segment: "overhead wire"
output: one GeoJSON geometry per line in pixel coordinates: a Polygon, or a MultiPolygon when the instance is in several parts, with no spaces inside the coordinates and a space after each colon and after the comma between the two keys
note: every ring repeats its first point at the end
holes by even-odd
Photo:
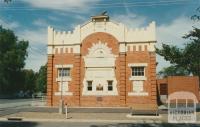
{"type": "MultiPolygon", "coordinates": [[[[137,2],[127,2],[126,5],[127,7],[148,6],[153,6],[166,5],[183,4],[188,4],[190,2],[191,4],[191,1],[187,0],[166,0],[164,1],[159,1],[155,2],[155,1],[137,2]]],[[[102,4],[91,4],[93,5],[86,7],[89,8],[113,8],[124,7],[124,3],[122,2],[118,3],[114,3],[102,4]]],[[[9,6],[11,7],[0,6],[0,9],[11,10],[45,10],[48,8],[37,8],[23,7],[9,6]]],[[[80,7],[75,7],[71,6],[73,7],[67,7],[69,10],[69,8],[72,9],[76,9],[80,7]]],[[[59,7],[56,9],[65,9],[65,7],[59,7]]]]}

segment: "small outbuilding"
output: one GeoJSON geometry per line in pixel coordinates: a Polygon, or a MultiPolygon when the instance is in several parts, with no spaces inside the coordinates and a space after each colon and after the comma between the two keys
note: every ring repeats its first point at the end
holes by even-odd
{"type": "Polygon", "coordinates": [[[186,91],[184,92],[189,92],[193,93],[196,97],[198,101],[200,100],[199,89],[199,81],[198,76],[169,76],[169,77],[162,79],[157,79],[157,84],[158,94],[160,98],[161,102],[165,103],[169,95],[175,92],[186,91]]]}

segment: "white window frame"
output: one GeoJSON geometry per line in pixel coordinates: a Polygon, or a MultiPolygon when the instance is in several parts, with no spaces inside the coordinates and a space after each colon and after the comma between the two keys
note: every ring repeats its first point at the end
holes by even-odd
{"type": "Polygon", "coordinates": [[[108,85],[107,83],[108,86],[107,87],[108,91],[113,91],[113,81],[111,80],[109,80],[107,81],[108,85]],[[112,87],[112,90],[109,90],[109,87],[112,87]],[[109,83],[109,82],[112,82],[110,86],[109,83]]]}
{"type": "Polygon", "coordinates": [[[131,71],[131,75],[129,79],[130,80],[147,80],[146,75],[146,69],[148,65],[147,63],[131,63],[127,65],[130,67],[131,71]],[[132,75],[133,71],[132,73],[133,69],[132,68],[134,67],[144,67],[144,76],[134,76],[132,75]]]}
{"type": "Polygon", "coordinates": [[[87,91],[91,91],[95,88],[93,86],[92,83],[93,81],[92,80],[88,80],[87,82],[87,91]],[[91,88],[93,89],[89,90],[88,90],[89,86],[89,84],[88,83],[91,82],[91,88]]]}
{"type": "Polygon", "coordinates": [[[136,67],[131,67],[132,71],[132,76],[145,76],[145,67],[143,66],[138,66],[136,67]],[[142,75],[137,74],[140,73],[139,72],[144,74],[142,75]],[[140,69],[141,69],[141,70],[140,71],[140,69]]]}
{"type": "Polygon", "coordinates": [[[73,65],[71,64],[65,64],[63,65],[59,64],[54,66],[56,67],[54,68],[57,68],[57,76],[56,81],[64,81],[62,82],[67,81],[71,81],[71,72],[73,65]],[[59,76],[59,69],[63,69],[61,68],[69,68],[69,76],[63,76],[65,77],[59,76]]]}
{"type": "Polygon", "coordinates": [[[63,77],[64,78],[64,77],[70,77],[72,75],[70,74],[71,69],[70,68],[58,68],[58,76],[60,78],[60,77],[63,77]],[[65,76],[64,71],[66,71],[66,76],[65,76]],[[65,70],[65,69],[67,69],[65,70]],[[62,71],[63,71],[63,72],[62,71]],[[61,74],[60,74],[61,73],[61,74]],[[63,76],[64,75],[64,76],[63,76]]]}
{"type": "Polygon", "coordinates": [[[148,92],[143,91],[144,90],[144,88],[140,88],[143,90],[141,92],[139,89],[137,92],[137,87],[143,87],[144,83],[144,80],[147,80],[146,75],[146,71],[148,64],[146,63],[131,63],[127,65],[130,67],[131,71],[131,75],[129,79],[130,80],[132,81],[132,85],[133,89],[132,88],[131,92],[128,92],[128,96],[148,96],[148,92]],[[133,76],[132,73],[132,67],[144,67],[144,76],[133,76]],[[142,82],[142,85],[137,86],[138,84],[135,84],[138,82],[142,82]],[[136,90],[134,89],[135,87],[136,89],[136,90]],[[136,87],[134,86],[136,85],[136,87]]]}
{"type": "Polygon", "coordinates": [[[57,76],[56,80],[58,83],[59,87],[58,92],[53,93],[57,96],[60,96],[61,94],[61,89],[60,91],[61,84],[64,85],[66,85],[63,87],[67,89],[63,89],[62,94],[63,95],[67,96],[71,96],[74,94],[71,92],[69,92],[69,83],[72,79],[71,78],[71,72],[73,65],[71,64],[63,64],[65,65],[57,64],[59,65],[55,65],[55,67],[57,70],[57,76]],[[60,76],[59,77],[59,72],[60,74],[59,70],[62,70],[62,68],[69,68],[69,76],[62,76],[64,77],[60,76]]]}

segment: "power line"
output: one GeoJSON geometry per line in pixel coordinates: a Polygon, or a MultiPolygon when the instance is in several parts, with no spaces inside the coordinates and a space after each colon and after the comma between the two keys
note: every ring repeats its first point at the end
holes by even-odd
{"type": "MultiPolygon", "coordinates": [[[[126,3],[126,7],[132,7],[147,6],[152,6],[167,5],[185,4],[188,4],[189,1],[187,0],[176,0],[172,1],[164,1],[152,2],[148,1],[144,2],[132,2],[126,3]]],[[[115,3],[111,4],[104,4],[100,5],[100,4],[97,6],[89,6],[86,8],[117,8],[124,7],[124,3],[115,3]]],[[[22,7],[0,7],[0,9],[11,10],[31,10],[29,11],[34,10],[45,10],[48,8],[38,8],[22,7]]],[[[68,7],[69,10],[69,8],[72,9],[76,9],[80,7],[68,7]]],[[[63,7],[58,7],[60,8],[56,8],[59,9],[66,9],[63,7]]]]}
{"type": "Polygon", "coordinates": [[[30,55],[34,55],[37,54],[37,56],[40,55],[46,56],[46,52],[42,51],[38,49],[34,49],[31,47],[29,47],[29,52],[33,54],[30,55]]]}
{"type": "MultiPolygon", "coordinates": [[[[163,0],[161,1],[140,1],[130,2],[126,2],[126,4],[144,4],[159,3],[167,3],[182,2],[189,2],[192,0],[163,0]]],[[[115,5],[122,5],[125,3],[123,2],[120,2],[116,3],[100,3],[102,4],[98,3],[94,4],[89,4],[92,5],[100,6],[115,5]]],[[[55,4],[56,2],[57,1],[51,2],[53,1],[48,1],[48,5],[50,3],[55,4]]],[[[19,1],[21,0],[17,0],[19,1]]],[[[58,1],[57,3],[59,3],[58,1]]]]}

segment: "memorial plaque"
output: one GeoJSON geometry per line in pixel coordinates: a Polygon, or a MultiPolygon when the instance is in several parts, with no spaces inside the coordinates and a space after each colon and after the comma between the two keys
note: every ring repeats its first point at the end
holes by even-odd
{"type": "Polygon", "coordinates": [[[97,101],[102,101],[104,99],[101,97],[97,97],[97,101]]]}

